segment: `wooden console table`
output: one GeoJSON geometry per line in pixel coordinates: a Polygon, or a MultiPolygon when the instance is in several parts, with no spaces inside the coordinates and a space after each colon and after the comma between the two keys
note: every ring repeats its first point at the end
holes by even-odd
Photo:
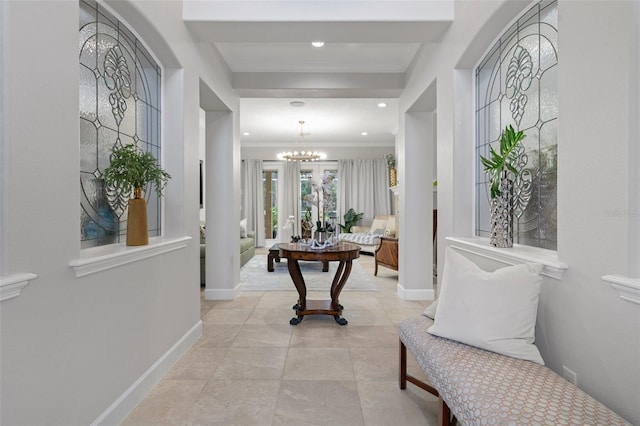
{"type": "MultiPolygon", "coordinates": [[[[274,272],[274,260],[276,263],[280,263],[280,254],[279,256],[280,251],[279,247],[280,243],[276,243],[268,250],[267,265],[267,272],[274,272]]],[[[323,267],[322,272],[328,272],[329,268],[328,261],[323,261],[323,267]]]]}
{"type": "Polygon", "coordinates": [[[341,317],[343,306],[339,304],[339,296],[346,283],[351,271],[353,259],[359,258],[360,246],[351,243],[341,242],[332,247],[320,250],[296,243],[279,243],[279,257],[287,259],[287,264],[290,275],[299,295],[298,303],[293,306],[297,316],[290,320],[290,325],[296,325],[302,321],[305,315],[332,315],[337,323],[345,326],[349,321],[341,317]],[[339,265],[333,279],[330,291],[330,300],[306,300],[307,289],[299,265],[299,260],[308,261],[318,261],[325,262],[340,261],[339,265]]]}

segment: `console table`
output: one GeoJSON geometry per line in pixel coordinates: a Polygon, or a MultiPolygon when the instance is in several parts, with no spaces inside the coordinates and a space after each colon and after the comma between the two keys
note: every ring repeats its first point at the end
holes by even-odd
{"type": "MultiPolygon", "coordinates": [[[[280,249],[279,247],[280,243],[276,243],[268,250],[267,263],[267,272],[274,272],[274,260],[276,263],[280,263],[280,249]]],[[[328,272],[329,266],[327,261],[323,261],[323,267],[322,272],[328,272]]]]}
{"type": "Polygon", "coordinates": [[[360,246],[351,243],[341,242],[331,247],[324,249],[314,249],[309,246],[298,243],[279,243],[279,257],[286,258],[289,272],[299,296],[298,303],[293,306],[297,316],[290,320],[290,325],[296,325],[302,321],[305,315],[332,315],[337,323],[344,326],[349,322],[341,317],[343,308],[339,303],[339,296],[346,283],[351,271],[353,259],[359,258],[360,246]],[[299,265],[299,260],[306,261],[316,261],[327,262],[338,261],[339,265],[332,281],[329,300],[307,300],[306,296],[307,290],[299,265]]]}

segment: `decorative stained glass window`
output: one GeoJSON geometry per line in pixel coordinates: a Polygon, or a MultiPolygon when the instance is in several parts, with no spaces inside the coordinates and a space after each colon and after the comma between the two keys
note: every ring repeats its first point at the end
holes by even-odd
{"type": "Polygon", "coordinates": [[[489,183],[479,156],[489,157],[489,145],[499,151],[499,142],[502,130],[508,125],[525,132],[526,137],[519,146],[518,163],[520,172],[515,181],[514,202],[514,243],[555,250],[557,246],[557,209],[556,194],[558,113],[557,90],[558,52],[557,44],[558,26],[557,1],[542,0],[521,15],[500,37],[480,62],[475,71],[476,85],[476,225],[476,235],[486,237],[490,236],[490,224],[489,183]]]}
{"type": "MultiPolygon", "coordinates": [[[[115,146],[134,144],[145,151],[151,152],[156,158],[160,159],[160,121],[161,69],[152,56],[137,37],[120,21],[94,0],[80,0],[79,40],[80,86],[80,172],[81,194],[81,247],[85,248],[121,242],[126,238],[128,194],[120,196],[100,182],[101,173],[110,163],[111,150],[115,146]]],[[[155,192],[148,187],[145,192],[148,208],[149,236],[158,236],[161,232],[161,205],[155,192]]]]}

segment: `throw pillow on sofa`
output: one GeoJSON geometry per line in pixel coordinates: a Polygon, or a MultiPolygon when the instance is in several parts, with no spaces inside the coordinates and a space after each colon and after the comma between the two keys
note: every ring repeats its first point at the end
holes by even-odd
{"type": "Polygon", "coordinates": [[[247,236],[247,219],[245,218],[240,221],[240,238],[246,238],[247,236]]]}

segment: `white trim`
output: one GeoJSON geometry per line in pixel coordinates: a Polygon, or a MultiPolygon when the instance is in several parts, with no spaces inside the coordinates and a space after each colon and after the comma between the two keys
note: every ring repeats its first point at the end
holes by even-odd
{"type": "Polygon", "coordinates": [[[38,275],[31,273],[21,273],[8,276],[0,277],[0,302],[20,296],[22,288],[29,284],[30,281],[38,278],[38,275]]]}
{"type": "Polygon", "coordinates": [[[123,243],[109,245],[88,249],[82,251],[82,257],[70,262],[69,266],[73,268],[77,277],[80,277],[118,267],[126,264],[173,251],[186,247],[191,238],[189,235],[181,238],[169,239],[165,239],[161,237],[151,238],[149,245],[141,246],[127,246],[123,243]]]}
{"type": "Polygon", "coordinates": [[[446,237],[449,245],[458,250],[476,255],[509,265],[516,265],[526,263],[539,263],[545,265],[541,274],[561,281],[563,277],[564,273],[568,268],[567,264],[558,260],[557,252],[536,247],[514,244],[513,248],[498,248],[490,246],[488,239],[479,237],[473,238],[468,238],[446,237]]]}
{"type": "Polygon", "coordinates": [[[204,300],[233,300],[240,294],[242,286],[239,284],[232,289],[222,289],[212,288],[214,289],[205,288],[204,293],[204,300]]]}
{"type": "Polygon", "coordinates": [[[602,280],[610,283],[613,288],[618,291],[620,298],[627,301],[638,304],[640,305],[640,278],[631,278],[618,275],[606,275],[601,277],[602,280]]]}
{"type": "Polygon", "coordinates": [[[406,300],[435,300],[435,293],[434,289],[405,289],[404,286],[399,283],[397,285],[397,294],[401,299],[406,300]]]}
{"type": "Polygon", "coordinates": [[[150,367],[121,395],[101,414],[91,423],[91,426],[120,424],[130,413],[146,396],[150,391],[182,356],[203,334],[202,327],[202,321],[200,320],[150,367]]]}

